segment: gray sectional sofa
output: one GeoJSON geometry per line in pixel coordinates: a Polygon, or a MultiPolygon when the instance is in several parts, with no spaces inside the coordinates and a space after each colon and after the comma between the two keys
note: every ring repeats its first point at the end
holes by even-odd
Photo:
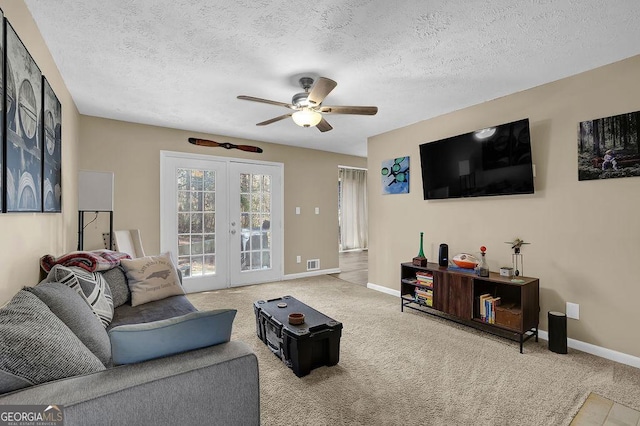
{"type": "Polygon", "coordinates": [[[102,273],[115,308],[109,325],[105,328],[74,289],[58,282],[49,282],[21,290],[0,312],[0,393],[0,405],[19,404],[63,405],[64,425],[251,425],[260,423],[259,379],[257,357],[247,345],[239,341],[230,341],[231,324],[236,310],[198,312],[183,294],[132,306],[126,275],[119,266],[102,273]],[[30,352],[35,346],[45,354],[31,356],[30,352]]]}

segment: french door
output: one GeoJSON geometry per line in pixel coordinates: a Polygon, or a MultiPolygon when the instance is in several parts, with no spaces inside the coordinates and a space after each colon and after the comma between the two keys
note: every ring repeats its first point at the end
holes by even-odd
{"type": "Polygon", "coordinates": [[[161,151],[161,250],[170,252],[182,273],[185,289],[189,292],[211,290],[262,282],[279,280],[282,276],[283,228],[282,163],[253,162],[237,159],[161,151]]]}

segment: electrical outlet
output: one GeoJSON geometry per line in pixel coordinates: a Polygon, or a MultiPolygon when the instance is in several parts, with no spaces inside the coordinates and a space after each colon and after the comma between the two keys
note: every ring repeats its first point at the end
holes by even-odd
{"type": "Polygon", "coordinates": [[[320,212],[320,211],[319,207],[315,207],[315,213],[317,216],[320,212]]]}
{"type": "Polygon", "coordinates": [[[300,207],[296,207],[295,209],[295,213],[296,215],[300,215],[301,214],[301,210],[300,207]]]}
{"type": "Polygon", "coordinates": [[[579,304],[568,302],[566,302],[566,314],[568,318],[579,320],[579,304]]]}
{"type": "Polygon", "coordinates": [[[296,256],[296,263],[301,263],[301,256],[296,256]]]}

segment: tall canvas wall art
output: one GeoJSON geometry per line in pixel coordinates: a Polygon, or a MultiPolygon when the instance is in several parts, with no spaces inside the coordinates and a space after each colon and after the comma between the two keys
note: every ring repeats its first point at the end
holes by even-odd
{"type": "Polygon", "coordinates": [[[10,212],[42,212],[42,132],[39,125],[42,114],[42,75],[39,68],[10,24],[5,21],[6,41],[6,65],[5,98],[6,120],[4,130],[6,134],[5,183],[5,211],[10,212]]]}
{"type": "Polygon", "coordinates": [[[5,196],[4,189],[5,174],[4,161],[4,98],[5,86],[3,78],[3,73],[5,57],[4,34],[5,21],[3,12],[0,9],[0,212],[3,212],[5,208],[4,201],[5,196]]]}
{"type": "Polygon", "coordinates": [[[42,203],[44,212],[61,212],[61,127],[62,123],[61,104],[52,89],[48,81],[43,77],[43,127],[44,146],[43,147],[43,172],[42,203]]]}

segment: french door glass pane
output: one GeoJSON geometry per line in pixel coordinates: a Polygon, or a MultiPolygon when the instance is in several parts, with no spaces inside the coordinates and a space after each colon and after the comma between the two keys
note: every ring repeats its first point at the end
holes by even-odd
{"type": "Polygon", "coordinates": [[[271,230],[270,226],[271,220],[271,175],[247,174],[242,173],[240,177],[240,207],[241,215],[240,219],[241,231],[241,271],[248,271],[266,269],[271,269],[271,230]]]}
{"type": "Polygon", "coordinates": [[[178,224],[178,266],[185,278],[216,274],[215,237],[215,184],[216,180],[215,171],[179,168],[177,172],[177,181],[178,191],[177,198],[178,224]]]}

